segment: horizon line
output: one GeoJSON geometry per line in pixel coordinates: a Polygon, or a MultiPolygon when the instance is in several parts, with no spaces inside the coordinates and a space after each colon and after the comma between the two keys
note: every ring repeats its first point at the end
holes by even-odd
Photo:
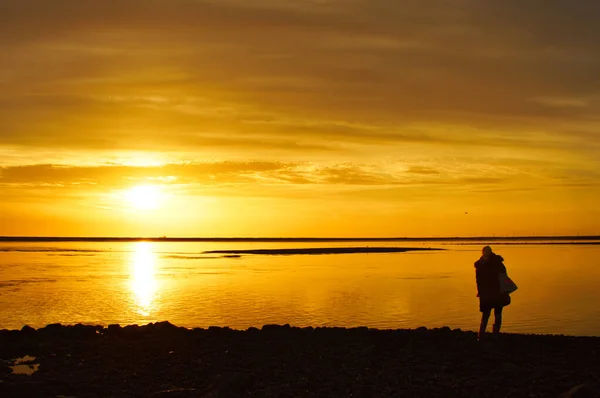
{"type": "Polygon", "coordinates": [[[460,240],[477,241],[493,241],[506,240],[510,241],[521,240],[600,240],[600,235],[534,235],[512,236],[458,236],[398,237],[169,237],[165,236],[145,237],[140,236],[136,237],[132,236],[127,237],[105,236],[15,236],[8,235],[4,236],[0,236],[0,242],[105,242],[151,241],[158,242],[226,242],[244,241],[251,242],[275,242],[279,241],[292,242],[310,242],[345,241],[349,242],[368,241],[452,241],[460,240]]]}

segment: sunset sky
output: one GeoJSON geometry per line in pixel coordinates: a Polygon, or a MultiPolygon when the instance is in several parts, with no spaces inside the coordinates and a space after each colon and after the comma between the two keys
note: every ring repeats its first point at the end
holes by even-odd
{"type": "Polygon", "coordinates": [[[600,234],[600,13],[598,0],[454,0],[1,0],[0,5],[0,235],[119,236],[431,236],[600,234]]]}

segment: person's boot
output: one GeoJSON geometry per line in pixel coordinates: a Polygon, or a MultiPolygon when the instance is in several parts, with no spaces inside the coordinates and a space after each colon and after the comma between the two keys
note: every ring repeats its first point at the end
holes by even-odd
{"type": "Polygon", "coordinates": [[[487,326],[487,321],[482,320],[480,324],[480,326],[478,336],[478,341],[482,341],[485,337],[485,333],[487,326]]]}
{"type": "Polygon", "coordinates": [[[493,327],[493,335],[495,339],[498,339],[500,335],[500,329],[501,325],[498,324],[494,324],[493,327]]]}

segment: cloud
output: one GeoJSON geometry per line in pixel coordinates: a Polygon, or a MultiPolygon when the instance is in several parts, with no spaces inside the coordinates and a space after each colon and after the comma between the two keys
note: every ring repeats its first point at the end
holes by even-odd
{"type": "Polygon", "coordinates": [[[313,195],[322,192],[341,192],[355,189],[352,187],[377,188],[406,187],[436,189],[460,189],[482,188],[494,185],[509,191],[525,186],[538,187],[559,185],[598,187],[600,173],[594,169],[573,168],[567,165],[559,166],[551,161],[545,164],[546,172],[542,174],[529,172],[526,165],[506,166],[501,164],[469,162],[419,164],[404,161],[372,164],[344,163],[322,164],[311,162],[264,162],[211,162],[179,164],[165,164],[160,166],[140,167],[117,165],[89,166],[72,166],[45,164],[0,167],[0,185],[1,189],[73,192],[104,192],[128,188],[136,185],[159,184],[183,194],[189,194],[213,192],[218,195],[238,195],[237,191],[247,192],[250,187],[253,193],[264,189],[271,193],[278,191],[280,196],[285,189],[299,189],[306,194],[313,195]]]}
{"type": "Polygon", "coordinates": [[[540,103],[547,106],[554,107],[559,107],[557,108],[566,107],[570,108],[573,107],[584,107],[588,105],[588,102],[582,99],[572,98],[543,97],[538,98],[533,98],[532,101],[540,103]]]}
{"type": "Polygon", "coordinates": [[[600,28],[593,17],[600,10],[597,2],[584,0],[575,7],[565,0],[485,2],[466,0],[457,5],[437,0],[395,2],[390,0],[316,1],[208,1],[178,0],[80,1],[4,0],[0,6],[0,36],[5,60],[0,67],[0,145],[9,146],[109,150],[191,150],[229,148],[240,153],[251,150],[324,153],[332,151],[345,152],[347,143],[396,146],[419,144],[422,152],[437,145],[498,146],[548,145],[537,132],[560,135],[571,151],[580,151],[567,132],[574,130],[598,131],[600,80],[600,28]],[[453,131],[415,130],[414,125],[456,126],[453,131]]]}
{"type": "Polygon", "coordinates": [[[151,178],[156,179],[163,178],[168,182],[170,177],[203,180],[209,181],[216,178],[226,178],[230,181],[235,181],[250,173],[267,172],[281,169],[284,165],[279,163],[263,162],[208,162],[199,164],[188,165],[184,164],[171,164],[153,167],[137,167],[114,165],[80,167],[72,166],[46,164],[5,167],[0,168],[0,183],[23,184],[92,184],[119,185],[125,182],[130,185],[132,181],[151,178]]]}
{"type": "MultiPolygon", "coordinates": [[[[598,225],[589,217],[597,203],[600,177],[600,25],[596,22],[600,2],[583,0],[576,5],[564,0],[449,1],[435,0],[256,0],[4,0],[0,2],[0,206],[14,227],[30,217],[31,229],[37,234],[43,219],[52,233],[84,233],[104,225],[108,234],[127,219],[122,213],[99,210],[123,208],[122,198],[112,194],[140,184],[158,184],[173,196],[158,234],[184,232],[194,234],[276,233],[294,235],[301,231],[336,234],[439,233],[471,233],[474,226],[455,222],[453,214],[464,219],[464,211],[483,214],[481,229],[513,228],[515,214],[534,214],[520,219],[536,234],[556,219],[546,215],[561,210],[563,227],[575,231],[570,211],[582,215],[590,230],[598,225]],[[338,226],[322,231],[324,218],[339,216],[338,226]],[[265,229],[280,222],[284,229],[265,229]]],[[[145,224],[139,234],[153,231],[145,224]]]]}
{"type": "Polygon", "coordinates": [[[440,174],[440,171],[428,167],[416,166],[412,166],[406,171],[409,173],[421,174],[426,175],[431,175],[440,174]]]}

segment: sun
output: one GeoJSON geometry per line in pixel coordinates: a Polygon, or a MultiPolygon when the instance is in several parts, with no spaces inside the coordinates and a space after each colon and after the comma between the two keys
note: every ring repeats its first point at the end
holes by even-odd
{"type": "Polygon", "coordinates": [[[140,186],[136,186],[130,189],[125,192],[125,198],[129,205],[135,209],[140,210],[152,210],[157,209],[160,205],[162,194],[159,187],[152,185],[144,185],[140,186]]]}

